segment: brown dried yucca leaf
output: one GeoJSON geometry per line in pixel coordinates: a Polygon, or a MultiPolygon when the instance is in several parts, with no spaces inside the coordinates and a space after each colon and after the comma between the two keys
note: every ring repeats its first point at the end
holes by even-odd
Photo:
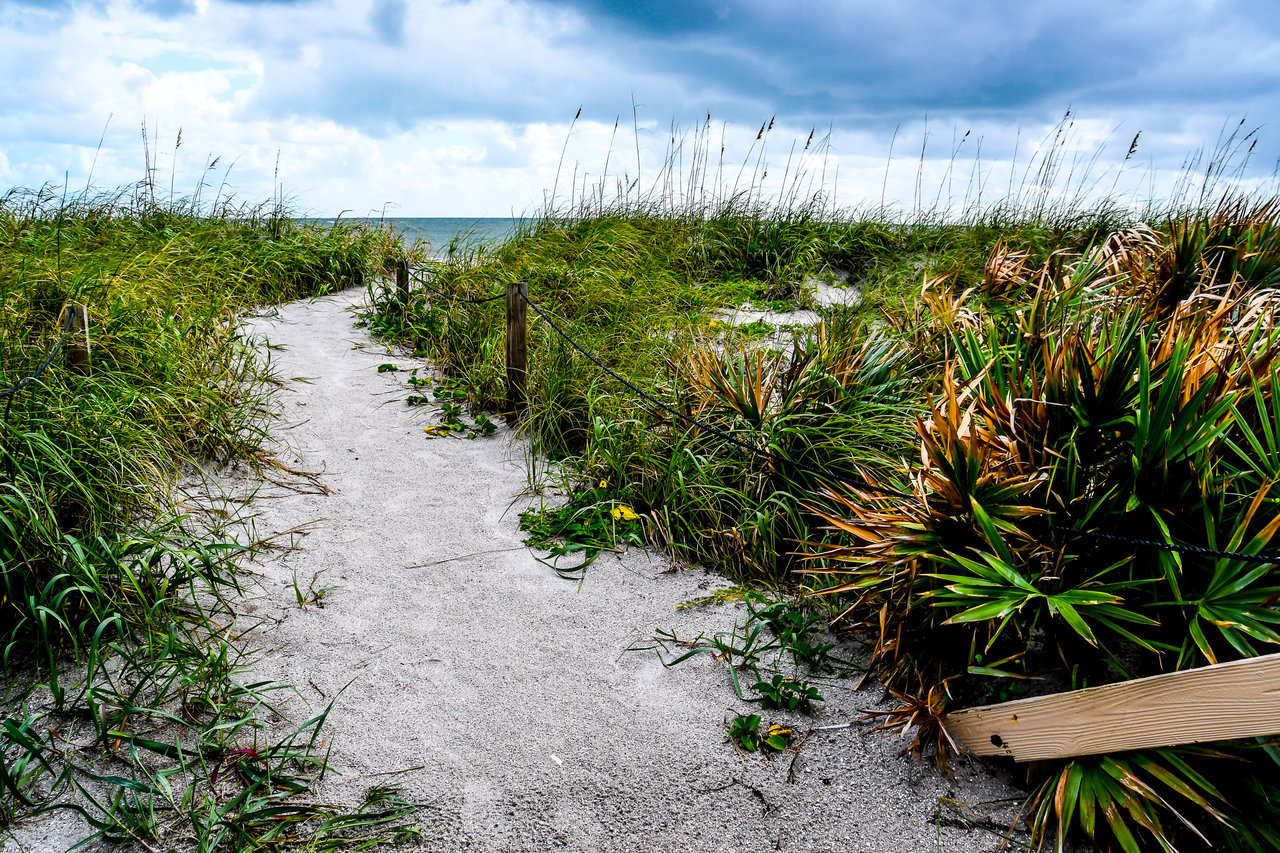
{"type": "Polygon", "coordinates": [[[880,720],[875,730],[893,732],[912,739],[904,749],[919,760],[929,756],[945,775],[951,776],[950,760],[952,755],[961,754],[963,750],[947,731],[943,722],[947,701],[947,681],[925,688],[922,680],[919,689],[910,693],[889,688],[888,692],[901,704],[891,709],[864,711],[862,720],[880,720]]]}

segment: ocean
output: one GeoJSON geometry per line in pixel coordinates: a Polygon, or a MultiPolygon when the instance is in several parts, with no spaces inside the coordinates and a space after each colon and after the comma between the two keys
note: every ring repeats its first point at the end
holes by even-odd
{"type": "MultiPolygon", "coordinates": [[[[341,221],[389,227],[395,230],[409,246],[421,240],[429,245],[433,256],[444,257],[452,244],[459,248],[480,245],[493,245],[501,242],[513,234],[522,220],[510,217],[491,218],[437,217],[345,218],[341,221]]],[[[306,222],[324,225],[332,224],[335,220],[322,218],[307,218],[306,222]]]]}

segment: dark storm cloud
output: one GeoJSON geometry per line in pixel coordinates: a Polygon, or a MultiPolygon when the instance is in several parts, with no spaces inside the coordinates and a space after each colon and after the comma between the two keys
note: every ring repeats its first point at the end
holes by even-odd
{"type": "Polygon", "coordinates": [[[470,119],[520,124],[567,121],[579,105],[584,119],[607,124],[630,110],[633,96],[643,119],[688,124],[710,112],[715,120],[754,127],[771,117],[802,133],[811,127],[869,134],[886,148],[897,129],[919,134],[927,115],[930,127],[988,128],[984,154],[1008,154],[1017,143],[1018,126],[1051,126],[1069,107],[1079,116],[1170,135],[1246,115],[1260,121],[1280,113],[1280,20],[1265,0],[1133,0],[1125,5],[1103,0],[1015,4],[994,0],[963,3],[818,0],[786,5],[768,0],[691,0],[627,3],[598,0],[461,0],[428,5],[397,0],[373,0],[358,20],[345,25],[309,12],[246,18],[241,42],[259,49],[266,72],[250,108],[260,116],[294,115],[323,118],[379,138],[410,129],[422,121],[470,119]]]}
{"type": "Polygon", "coordinates": [[[597,0],[537,0],[553,7],[574,9],[591,19],[594,33],[632,61],[748,102],[811,120],[888,117],[905,113],[963,111],[1023,113],[1030,107],[1060,108],[1086,99],[1102,106],[1135,101],[1164,104],[1242,102],[1280,86],[1280,66],[1233,68],[1221,60],[1253,41],[1275,45],[1280,38],[1280,17],[1266,0],[1221,4],[1158,0],[1116,5],[1109,0],[1026,4],[1001,2],[937,3],[807,2],[802,4],[750,3],[708,0],[626,3],[597,0]]]}
{"type": "Polygon", "coordinates": [[[577,9],[589,17],[615,20],[620,24],[620,29],[636,28],[641,32],[662,37],[685,32],[703,32],[729,17],[729,4],[725,2],[708,2],[704,0],[640,0],[636,2],[612,2],[601,0],[548,0],[553,4],[577,9]]]}

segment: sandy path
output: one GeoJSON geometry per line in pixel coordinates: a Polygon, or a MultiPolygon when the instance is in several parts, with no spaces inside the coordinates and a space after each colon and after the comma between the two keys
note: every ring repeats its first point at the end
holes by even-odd
{"type": "MultiPolygon", "coordinates": [[[[282,704],[295,723],[333,703],[330,762],[341,775],[322,784],[321,797],[355,803],[368,785],[397,781],[410,798],[433,806],[421,815],[433,850],[856,851],[993,850],[999,839],[934,820],[940,795],[972,802],[1011,796],[990,777],[964,769],[954,784],[897,756],[898,743],[857,727],[814,735],[802,749],[789,782],[790,757],[739,756],[725,741],[723,720],[754,707],[736,701],[722,665],[705,658],[664,670],[652,653],[623,653],[629,644],[663,626],[684,635],[729,628],[740,613],[733,605],[676,611],[677,603],[705,594],[718,580],[696,569],[669,573],[663,560],[637,551],[598,559],[581,586],[558,578],[523,549],[512,499],[527,486],[522,454],[505,432],[484,440],[429,439],[422,433],[433,412],[407,407],[397,374],[376,372],[382,362],[414,367],[409,357],[391,355],[354,326],[350,308],[363,294],[352,292],[289,306],[252,324],[277,347],[272,356],[287,385],[281,394],[281,462],[318,473],[332,494],[300,494],[268,487],[255,505],[258,536],[310,525],[296,548],[260,564],[261,592],[245,607],[245,620],[263,620],[247,637],[263,651],[250,676],[288,681],[299,689],[282,704]],[[304,590],[318,571],[318,586],[334,586],[321,607],[299,608],[293,588],[295,576],[304,590]],[[423,768],[394,777],[372,775],[414,767],[423,768]]],[[[813,726],[849,721],[879,697],[834,687],[813,726]]]]}

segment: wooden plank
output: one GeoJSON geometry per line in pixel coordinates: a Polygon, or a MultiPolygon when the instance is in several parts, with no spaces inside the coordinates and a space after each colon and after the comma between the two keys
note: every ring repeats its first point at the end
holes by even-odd
{"type": "Polygon", "coordinates": [[[980,756],[1008,756],[1020,762],[1174,745],[1280,734],[1280,654],[1274,654],[1081,690],[967,709],[945,715],[942,722],[946,732],[980,756]]]}
{"type": "Polygon", "coordinates": [[[513,282],[507,284],[506,297],[506,407],[508,420],[517,420],[523,412],[526,400],[527,362],[526,332],[527,326],[527,284],[523,282],[513,282]]]}

